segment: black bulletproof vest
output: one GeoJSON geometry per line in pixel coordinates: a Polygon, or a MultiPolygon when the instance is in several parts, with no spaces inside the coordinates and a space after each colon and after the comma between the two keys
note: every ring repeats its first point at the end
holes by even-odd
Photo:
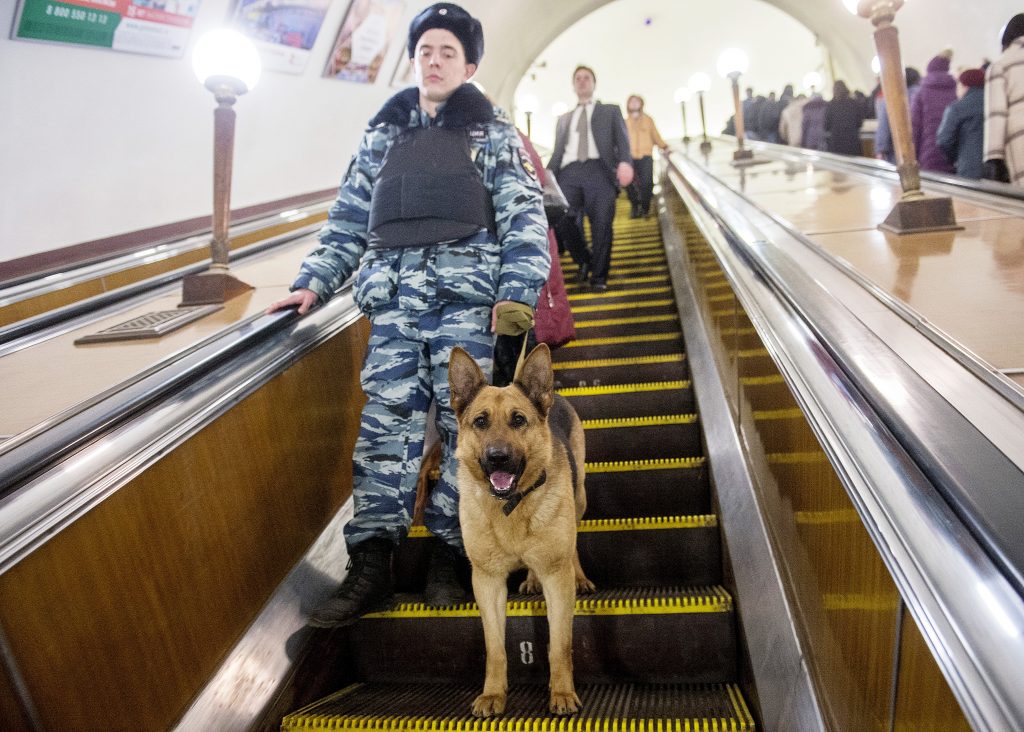
{"type": "Polygon", "coordinates": [[[471,157],[468,131],[460,128],[423,127],[414,129],[397,140],[390,149],[375,181],[370,205],[368,246],[372,248],[420,246],[465,238],[485,228],[493,232],[495,228],[493,205],[480,173],[471,157]]]}

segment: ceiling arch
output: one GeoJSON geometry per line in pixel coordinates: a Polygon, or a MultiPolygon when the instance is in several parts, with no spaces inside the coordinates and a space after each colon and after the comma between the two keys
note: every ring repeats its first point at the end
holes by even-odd
{"type": "MultiPolygon", "coordinates": [[[[509,107],[516,87],[533,62],[553,40],[583,17],[614,0],[518,0],[514,3],[496,3],[491,0],[464,0],[465,6],[482,21],[487,32],[487,56],[501,62],[482,65],[479,79],[499,104],[509,107]]],[[[998,30],[1018,9],[1016,0],[987,0],[982,7],[957,0],[908,0],[895,21],[900,30],[904,64],[923,66],[940,50],[947,47],[955,49],[954,66],[978,66],[984,58],[993,58],[999,53],[998,30]]],[[[749,0],[768,4],[787,14],[814,34],[830,55],[836,74],[860,87],[872,88],[874,80],[870,71],[870,62],[874,53],[871,22],[850,14],[839,0],[749,0]]],[[[628,3],[640,0],[617,0],[628,3]]]]}

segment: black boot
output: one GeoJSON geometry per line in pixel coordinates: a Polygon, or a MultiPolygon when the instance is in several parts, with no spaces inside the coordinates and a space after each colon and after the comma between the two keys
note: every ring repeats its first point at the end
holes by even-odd
{"type": "Polygon", "coordinates": [[[393,590],[391,560],[394,546],[389,539],[375,538],[360,543],[350,548],[349,572],[334,596],[315,610],[306,623],[311,626],[326,628],[348,625],[390,596],[393,590]]]}
{"type": "Polygon", "coordinates": [[[459,580],[457,568],[459,563],[464,561],[458,551],[440,539],[436,539],[432,552],[427,575],[425,594],[425,603],[430,606],[449,606],[467,602],[467,594],[459,580]]]}

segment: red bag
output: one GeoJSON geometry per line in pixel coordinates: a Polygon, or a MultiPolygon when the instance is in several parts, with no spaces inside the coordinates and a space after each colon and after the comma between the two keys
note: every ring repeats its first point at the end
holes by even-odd
{"type": "Polygon", "coordinates": [[[548,233],[549,249],[551,253],[551,268],[548,280],[540,291],[534,315],[535,321],[534,330],[537,341],[556,347],[576,338],[573,319],[562,276],[557,245],[553,232],[549,229],[548,233]]]}
{"type": "MultiPolygon", "coordinates": [[[[553,231],[549,227],[548,232],[549,251],[551,256],[551,265],[548,280],[540,291],[534,315],[534,334],[538,342],[548,344],[552,349],[576,338],[573,318],[565,289],[560,265],[558,247],[553,231]]],[[[541,160],[529,139],[519,130],[519,135],[537,173],[539,181],[543,186],[546,176],[551,173],[543,167],[541,160]]]]}

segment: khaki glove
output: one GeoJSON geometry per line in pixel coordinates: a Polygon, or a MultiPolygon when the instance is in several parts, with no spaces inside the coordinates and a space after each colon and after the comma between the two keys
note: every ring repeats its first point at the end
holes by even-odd
{"type": "Polygon", "coordinates": [[[497,313],[496,331],[497,335],[519,336],[529,331],[534,326],[533,309],[525,304],[509,301],[497,313]]]}

